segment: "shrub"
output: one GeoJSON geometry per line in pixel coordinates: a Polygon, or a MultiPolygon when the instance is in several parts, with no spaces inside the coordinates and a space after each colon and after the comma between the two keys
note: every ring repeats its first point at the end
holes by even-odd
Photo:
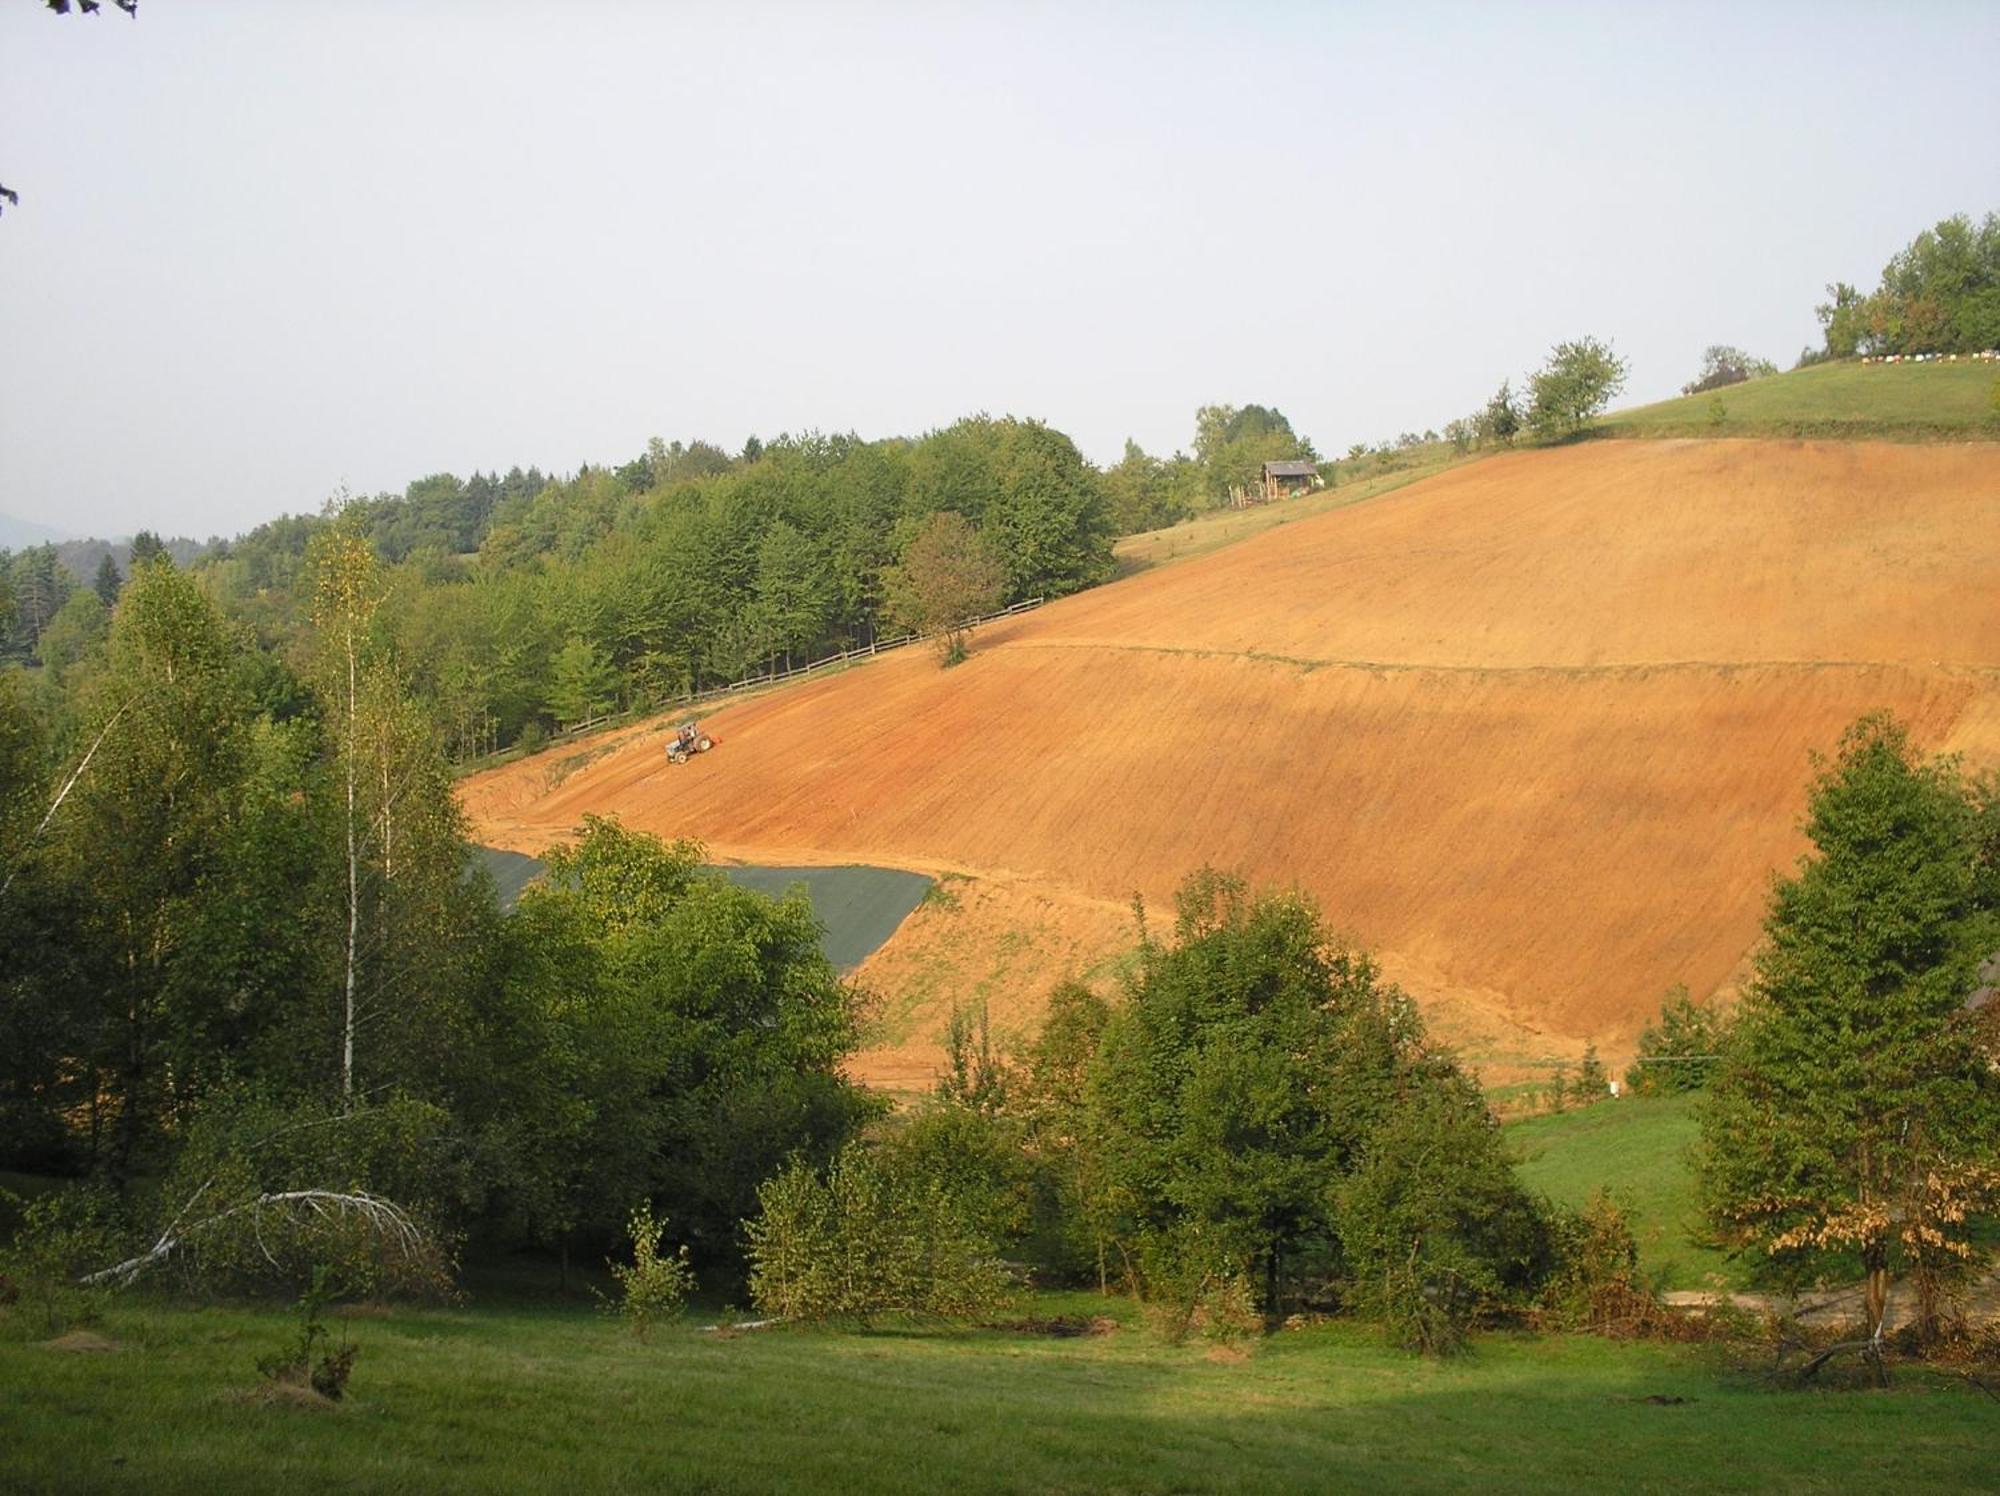
{"type": "Polygon", "coordinates": [[[666,1221],[654,1219],[650,1207],[643,1202],[631,1211],[626,1229],[633,1248],[633,1262],[629,1265],[611,1261],[608,1266],[619,1287],[619,1296],[613,1307],[630,1325],[638,1339],[645,1340],[654,1326],[675,1319],[682,1313],[694,1280],[684,1244],[675,1255],[661,1251],[666,1221]]]}
{"type": "Polygon", "coordinates": [[[936,1084],[936,1094],[941,1100],[976,1112],[995,1113],[1006,1108],[1010,1079],[1007,1065],[992,1044],[988,1006],[983,999],[976,1006],[956,1005],[949,1016],[945,1036],[947,1069],[936,1084]]]}
{"type": "Polygon", "coordinates": [[[1446,1354],[1461,1348],[1467,1331],[1480,1320],[1523,1303],[1545,1272],[1549,1256],[1548,1223],[1519,1184],[1504,1154],[1497,1125],[1469,1081],[1408,1094],[1374,1134],[1359,1166],[1338,1190],[1338,1232],[1349,1275],[1347,1294],[1356,1307],[1380,1321],[1392,1343],[1425,1354],[1446,1354]]]}
{"type": "Polygon", "coordinates": [[[1233,1344],[1260,1333],[1265,1325],[1248,1273],[1249,1255],[1213,1222],[1185,1221],[1145,1237],[1139,1244],[1137,1263],[1150,1326],[1167,1344],[1180,1345],[1194,1331],[1219,1344],[1233,1344]]]}
{"type": "Polygon", "coordinates": [[[1637,1334],[1652,1324],[1661,1310],[1639,1275],[1637,1245],[1625,1213],[1606,1189],[1602,1189],[1580,1210],[1554,1209],[1549,1220],[1554,1266],[1543,1287],[1539,1307],[1543,1322],[1557,1328],[1608,1334],[1637,1334]]]}
{"type": "Polygon", "coordinates": [[[269,1380],[295,1386],[307,1386],[326,1399],[338,1401],[343,1395],[359,1350],[343,1338],[337,1349],[323,1320],[324,1309],[335,1297],[335,1273],[323,1263],[314,1269],[311,1280],[297,1303],[299,1339],[290,1350],[259,1359],[258,1370],[269,1380]]]}
{"type": "Polygon", "coordinates": [[[1456,1355],[1465,1349],[1474,1321],[1491,1298],[1494,1284],[1485,1266],[1449,1237],[1434,1242],[1419,1238],[1413,1241],[1405,1261],[1383,1264],[1379,1278],[1370,1280],[1366,1297],[1390,1344],[1426,1356],[1456,1355]]]}
{"type": "Polygon", "coordinates": [[[1609,1075],[1592,1042],[1587,1044],[1571,1094],[1578,1105],[1589,1105],[1604,1099],[1609,1093],[1609,1075]]]}
{"type": "Polygon", "coordinates": [[[865,1325],[886,1315],[945,1320],[971,1320],[993,1313],[1008,1297],[1011,1282],[990,1241],[979,1229],[966,1202],[939,1181],[855,1142],[848,1144],[822,1176],[801,1161],[792,1162],[759,1190],[759,1217],[747,1224],[752,1301],[763,1314],[803,1322],[853,1321],[865,1325]]]}
{"type": "Polygon", "coordinates": [[[1031,1164],[1023,1149],[1022,1126],[1017,1117],[935,1100],[917,1107],[885,1128],[878,1151],[884,1166],[894,1173],[929,1181],[949,1195],[965,1221],[992,1243],[1015,1242],[1030,1229],[1032,1213],[1031,1164]]]}
{"type": "Polygon", "coordinates": [[[213,1096],[195,1115],[161,1190],[157,1224],[146,1239],[172,1245],[133,1267],[171,1266],[185,1287],[202,1291],[303,1290],[323,1268],[351,1295],[402,1292],[436,1295],[450,1291],[451,1245],[431,1226],[465,1195],[464,1159],[450,1143],[448,1114],[433,1104],[401,1097],[347,1111],[299,1098],[275,1099],[247,1091],[213,1096]]]}
{"type": "Polygon", "coordinates": [[[72,1327],[97,1321],[112,1290],[79,1281],[87,1273],[103,1268],[118,1257],[122,1240],[112,1199],[98,1190],[80,1187],[55,1191],[25,1202],[5,1191],[9,1201],[19,1206],[21,1223],[0,1263],[16,1294],[16,1307],[29,1333],[45,1337],[60,1335],[72,1327]]]}
{"type": "Polygon", "coordinates": [[[1657,1023],[1647,1025],[1638,1042],[1638,1057],[1626,1073],[1626,1087],[1635,1094],[1682,1094],[1704,1088],[1714,1074],[1727,1032],[1727,1021],[1716,1009],[1693,1003],[1685,986],[1678,985],[1667,993],[1657,1023]]]}
{"type": "Polygon", "coordinates": [[[1776,373],[1775,366],[1768,361],[1727,345],[1713,345],[1704,352],[1701,368],[1695,380],[1683,386],[1681,392],[1684,397],[1700,394],[1776,373]]]}

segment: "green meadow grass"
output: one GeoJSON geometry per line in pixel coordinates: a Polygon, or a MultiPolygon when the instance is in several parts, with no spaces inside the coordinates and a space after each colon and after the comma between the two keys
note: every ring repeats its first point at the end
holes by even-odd
{"type": "Polygon", "coordinates": [[[1743,1268],[1718,1249],[1699,1243],[1700,1228],[1687,1152],[1698,1134],[1694,1097],[1627,1097],[1508,1123],[1504,1131],[1523,1183],[1562,1204],[1581,1207],[1600,1187],[1608,1187],[1627,1211],[1639,1244],[1642,1268],[1668,1290],[1743,1286],[1743,1268]]]}
{"type": "Polygon", "coordinates": [[[60,1352],[18,1339],[0,1341],[0,1486],[10,1491],[807,1491],[932,1492],[1661,1489],[1726,1491],[1991,1488],[2000,1406],[1965,1384],[1912,1371],[1888,1393],[1775,1392],[1723,1371],[1696,1348],[1578,1338],[1486,1335],[1466,1357],[1435,1363],[1396,1353],[1358,1326],[1318,1326],[1271,1335],[1245,1360],[1213,1360],[1198,1346],[1168,1347],[1146,1332],[1123,1301],[1043,1294],[1036,1314],[1111,1315],[1116,1331],[1070,1340],[1004,1330],[852,1333],[769,1331],[724,1338],[679,1325],[643,1343],[589,1310],[489,1307],[392,1313],[348,1322],[360,1352],[346,1401],[322,1409],[245,1401],[259,1381],[254,1361],[287,1341],[289,1316],[240,1308],[121,1307],[100,1327],[118,1348],[95,1354],[60,1352]]]}
{"type": "Polygon", "coordinates": [[[1202,556],[1274,528],[1359,503],[1415,483],[1471,459],[1453,452],[1449,445],[1435,444],[1391,458],[1397,465],[1382,471],[1378,458],[1338,465],[1337,484],[1296,497],[1242,509],[1214,509],[1165,528],[1123,536],[1115,543],[1116,577],[1121,578],[1161,566],[1202,556]]]}
{"type": "Polygon", "coordinates": [[[1772,436],[1914,440],[2000,438],[2000,417],[1993,402],[2000,385],[2000,363],[1867,364],[1849,361],[1818,365],[1704,393],[1610,413],[1594,426],[1592,435],[1644,437],[1772,436]]]}

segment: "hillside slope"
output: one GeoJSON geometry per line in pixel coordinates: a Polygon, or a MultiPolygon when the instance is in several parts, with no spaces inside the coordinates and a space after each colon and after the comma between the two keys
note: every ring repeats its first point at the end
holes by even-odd
{"type": "Polygon", "coordinates": [[[1180,877],[1204,861],[1309,892],[1491,1066],[1596,1042],[1616,1052],[1675,981],[1702,995],[1730,985],[1756,936],[1769,877],[1794,859],[1810,750],[1828,750],[1857,715],[1886,706],[1909,721],[1919,742],[2000,761],[2000,448],[1686,441],[1611,443],[1502,456],[1058,603],[982,632],[970,662],[946,673],[919,651],[733,706],[710,719],[723,747],[684,769],[664,764],[657,735],[642,732],[551,785],[545,759],[510,765],[466,783],[465,805],[487,839],[533,852],[594,811],[664,834],[702,838],[720,856],[767,862],[857,861],[972,874],[961,909],[923,909],[861,972],[888,1003],[875,1075],[917,1081],[951,1000],[989,993],[1003,1018],[1026,1022],[1050,981],[1097,964],[1128,940],[1132,893],[1163,909],[1180,877]]]}
{"type": "Polygon", "coordinates": [[[1899,440],[2000,439],[2000,363],[1982,357],[1940,362],[1865,363],[1852,359],[1818,364],[1702,393],[1611,412],[1597,426],[1598,435],[1635,436],[1874,438],[1899,440]]]}

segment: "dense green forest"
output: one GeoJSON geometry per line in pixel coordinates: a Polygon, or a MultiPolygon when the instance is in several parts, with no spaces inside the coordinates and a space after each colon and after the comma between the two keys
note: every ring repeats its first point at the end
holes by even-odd
{"type": "MultiPolygon", "coordinates": [[[[811,435],[750,442],[734,457],[709,444],[654,441],[640,458],[552,479],[535,470],[422,477],[400,494],[358,498],[337,506],[385,566],[382,606],[372,628],[459,761],[609,710],[651,707],[773,667],[868,643],[894,628],[885,579],[928,514],[957,512],[1004,563],[1004,602],[1065,594],[1108,578],[1115,536],[1169,523],[1211,506],[1270,459],[1313,455],[1279,411],[1255,406],[1202,408],[1191,454],[1156,460],[1129,442],[1123,461],[1100,473],[1064,434],[1036,421],[976,416],[914,440],[811,435]]],[[[95,664],[122,577],[110,550],[89,578],[72,574],[51,545],[0,558],[0,652],[47,666],[48,688],[95,664]]],[[[328,514],[281,518],[183,559],[202,592],[257,644],[296,664],[307,627],[306,553],[334,519],[328,514]]],[[[139,561],[169,548],[144,535],[134,549],[139,561]]]]}
{"type": "MultiPolygon", "coordinates": [[[[504,920],[468,849],[438,736],[376,625],[391,581],[352,515],[318,530],[304,560],[297,668],[224,616],[196,576],[161,556],[141,562],[122,588],[94,660],[64,678],[59,721],[38,709],[44,682],[10,667],[0,682],[0,1167],[93,1181],[63,1198],[84,1215],[57,1234],[103,1228],[105,1241],[146,1235],[191,1195],[218,1207],[286,1187],[348,1188],[397,1201],[441,1248],[477,1227],[486,1240],[566,1246],[573,1237],[603,1241],[635,1198],[671,1199],[679,1238],[724,1265],[755,1186],[787,1156],[818,1157],[873,1109],[835,1070],[855,1040],[855,997],[820,954],[817,922],[803,896],[777,902],[698,874],[699,852],[598,827],[504,920]]],[[[216,1233],[202,1243],[208,1271],[240,1267],[216,1233]]]]}

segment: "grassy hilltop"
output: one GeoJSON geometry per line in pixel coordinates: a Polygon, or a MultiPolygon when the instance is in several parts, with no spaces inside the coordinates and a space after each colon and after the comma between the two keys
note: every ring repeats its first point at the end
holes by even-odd
{"type": "Polygon", "coordinates": [[[1863,364],[1855,360],[1829,363],[1608,414],[1596,427],[1597,435],[1646,438],[1745,436],[1907,440],[2000,439],[2000,410],[1994,403],[2000,384],[2000,362],[1963,360],[1956,363],[1863,364]]]}

